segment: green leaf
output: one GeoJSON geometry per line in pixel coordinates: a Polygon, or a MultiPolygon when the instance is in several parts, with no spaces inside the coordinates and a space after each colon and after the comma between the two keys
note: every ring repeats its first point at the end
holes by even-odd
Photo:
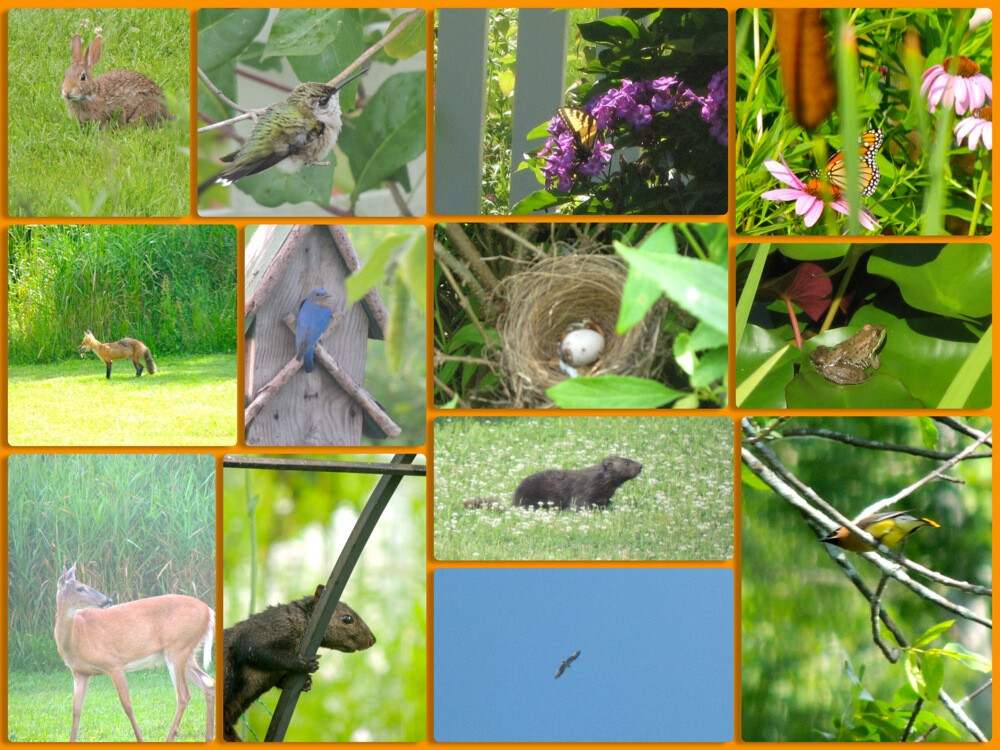
{"type": "MultiPolygon", "coordinates": [[[[269,207],[275,207],[287,203],[312,202],[325,206],[329,203],[333,184],[333,167],[303,166],[298,172],[287,173],[277,169],[272,169],[240,179],[234,185],[244,192],[252,196],[257,203],[269,207]]],[[[335,164],[335,156],[332,151],[327,159],[335,164]]]]}
{"type": "Polygon", "coordinates": [[[742,340],[745,327],[749,318],[751,309],[753,305],[769,252],[770,244],[761,244],[756,247],[756,253],[736,307],[735,319],[736,335],[736,341],[742,340]]]}
{"type": "Polygon", "coordinates": [[[939,436],[939,432],[936,424],[930,417],[917,417],[917,423],[920,433],[923,445],[928,450],[932,450],[936,449],[939,436]]]}
{"type": "Polygon", "coordinates": [[[690,349],[693,351],[701,351],[721,347],[727,347],[728,343],[728,339],[725,334],[705,324],[699,322],[695,327],[691,334],[690,349]]]}
{"type": "Polygon", "coordinates": [[[955,621],[953,620],[948,620],[937,624],[928,629],[922,634],[916,638],[913,644],[913,648],[921,648],[927,645],[951,628],[955,621]]]}
{"type": "MultiPolygon", "coordinates": [[[[413,21],[396,37],[390,40],[383,49],[388,57],[398,59],[409,59],[425,49],[426,45],[425,13],[421,11],[420,15],[413,21]]],[[[410,11],[394,18],[390,23],[386,33],[393,31],[396,27],[410,16],[410,11]]]]}
{"type": "Polygon", "coordinates": [[[567,195],[547,190],[538,190],[526,196],[517,203],[510,212],[515,215],[523,215],[530,214],[550,208],[561,204],[567,201],[567,195]]]}
{"type": "Polygon", "coordinates": [[[638,38],[640,31],[639,25],[631,19],[623,16],[612,16],[590,23],[583,23],[578,25],[581,37],[586,41],[611,45],[615,45],[638,38]]]}
{"type": "Polygon", "coordinates": [[[919,658],[918,654],[912,651],[907,651],[904,662],[907,680],[913,689],[921,696],[926,698],[926,681],[919,667],[919,658]]]}
{"type": "Polygon", "coordinates": [[[741,476],[743,485],[756,490],[765,491],[772,491],[772,488],[768,485],[749,469],[745,464],[741,464],[741,476]]]}
{"type": "Polygon", "coordinates": [[[799,356],[799,351],[791,346],[778,335],[754,325],[748,325],[737,350],[736,363],[736,404],[742,408],[786,408],[784,388],[793,376],[792,362],[799,356]]]}
{"type": "Polygon", "coordinates": [[[920,661],[922,671],[926,685],[926,691],[925,700],[932,701],[936,701],[943,686],[944,672],[944,668],[943,659],[938,655],[934,653],[925,653],[920,661]]]}
{"type": "Polygon", "coordinates": [[[657,283],[668,298],[709,326],[720,332],[727,332],[727,275],[725,269],[706,262],[680,256],[662,255],[640,249],[631,249],[615,241],[615,250],[629,263],[630,268],[648,276],[657,283]]]}
{"type": "Polygon", "coordinates": [[[728,372],[728,352],[726,348],[719,348],[707,352],[696,360],[695,366],[690,378],[690,383],[693,388],[705,388],[721,380],[728,372]]]}
{"type": "MultiPolygon", "coordinates": [[[[364,46],[364,29],[358,9],[340,9],[336,16],[326,16],[322,22],[317,20],[318,30],[328,36],[317,39],[313,30],[309,29],[308,24],[303,28],[291,29],[279,46],[290,48],[286,59],[300,81],[328,82],[337,76],[362,53],[364,46]]],[[[348,113],[355,104],[357,89],[363,77],[342,88],[339,93],[342,110],[348,113]]],[[[270,37],[264,54],[266,59],[268,49],[278,49],[270,37]]]]}
{"type": "Polygon", "coordinates": [[[267,20],[269,13],[268,8],[235,10],[227,9],[203,9],[198,12],[198,65],[206,74],[227,63],[232,63],[260,32],[267,20]]]}
{"type": "Polygon", "coordinates": [[[941,651],[942,655],[947,656],[958,661],[967,667],[980,672],[987,673],[992,672],[992,664],[990,660],[977,653],[970,651],[960,644],[956,643],[947,643],[941,651]]]}
{"type": "Polygon", "coordinates": [[[965,319],[974,319],[988,316],[992,313],[991,286],[992,260],[989,246],[964,244],[939,246],[891,245],[880,247],[871,254],[867,265],[870,272],[890,279],[897,284],[905,301],[919,310],[934,314],[965,319]]]}
{"type": "Polygon", "coordinates": [[[407,288],[415,301],[421,315],[426,314],[426,233],[421,230],[414,233],[401,258],[400,271],[407,288]]]}
{"type": "Polygon", "coordinates": [[[425,151],[426,77],[423,72],[396,73],[384,81],[366,105],[358,117],[345,121],[345,128],[340,140],[341,148],[348,157],[355,180],[353,196],[379,186],[382,181],[425,151]]]}
{"type": "Polygon", "coordinates": [[[371,253],[368,259],[363,266],[346,278],[345,283],[348,304],[352,304],[362,298],[366,292],[377,284],[384,274],[386,263],[393,250],[409,238],[404,235],[393,234],[386,237],[371,253]]]}
{"type": "MultiPolygon", "coordinates": [[[[660,297],[662,292],[658,283],[647,275],[630,266],[629,271],[623,291],[620,309],[615,331],[620,334],[625,332],[643,320],[660,297]]],[[[643,251],[659,254],[677,255],[677,247],[675,234],[671,225],[665,225],[652,233],[640,246],[643,251]]]]}
{"type": "Polygon", "coordinates": [[[962,364],[937,406],[942,409],[967,408],[976,400],[972,394],[978,383],[982,382],[985,378],[987,382],[992,359],[992,326],[990,326],[962,364]]]}
{"type": "Polygon", "coordinates": [[[603,375],[596,377],[583,377],[567,379],[547,389],[546,394],[560,408],[588,409],[635,408],[656,408],[673,402],[684,394],[655,381],[631,376],[603,375]]]}
{"type": "Polygon", "coordinates": [[[513,91],[515,82],[515,78],[513,72],[509,70],[503,70],[497,75],[497,80],[500,90],[504,97],[509,97],[513,91]]]}
{"type": "Polygon", "coordinates": [[[273,57],[315,56],[321,53],[326,47],[335,42],[348,15],[353,15],[360,21],[359,13],[356,9],[330,8],[283,8],[278,11],[269,33],[262,59],[273,57]]]}

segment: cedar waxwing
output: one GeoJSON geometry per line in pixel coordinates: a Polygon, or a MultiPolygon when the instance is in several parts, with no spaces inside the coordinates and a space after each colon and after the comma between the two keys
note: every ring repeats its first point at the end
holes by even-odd
{"type": "MultiPolygon", "coordinates": [[[[910,515],[910,511],[894,511],[867,516],[855,522],[856,526],[866,531],[886,546],[894,546],[900,542],[922,526],[940,528],[940,524],[928,518],[918,518],[910,515]]],[[[860,552],[872,551],[873,547],[860,539],[845,527],[841,526],[821,540],[849,551],[860,552]]]]}

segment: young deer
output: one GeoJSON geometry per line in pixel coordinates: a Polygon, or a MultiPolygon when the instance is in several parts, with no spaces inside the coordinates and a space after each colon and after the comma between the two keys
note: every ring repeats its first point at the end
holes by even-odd
{"type": "Polygon", "coordinates": [[[197,649],[203,646],[203,665],[207,669],[211,660],[215,615],[212,609],[196,598],[180,595],[157,596],[112,606],[109,597],[75,579],[75,564],[59,576],[57,587],[57,610],[54,633],[59,653],[74,675],[73,714],[70,742],[77,740],[81,712],[90,676],[106,673],[115,685],[123,708],[131,723],[137,741],[144,741],[133,713],[125,672],[144,668],[165,662],[176,691],[176,713],[166,741],[174,741],[184,711],[190,700],[189,677],[204,692],[206,701],[206,741],[212,741],[215,691],[215,682],[194,662],[197,649]]]}

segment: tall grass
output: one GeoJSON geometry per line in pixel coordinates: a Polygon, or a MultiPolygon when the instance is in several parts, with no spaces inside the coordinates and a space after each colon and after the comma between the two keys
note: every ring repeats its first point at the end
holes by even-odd
{"type": "Polygon", "coordinates": [[[215,607],[215,465],[212,456],[126,454],[11,455],[8,466],[9,525],[8,648],[10,669],[47,669],[61,664],[52,635],[55,606],[55,582],[63,565],[79,562],[78,577],[118,602],[167,593],[181,593],[195,596],[215,607]]]}
{"type": "Polygon", "coordinates": [[[236,230],[233,226],[75,225],[40,226],[14,226],[9,229],[9,363],[20,364],[51,362],[73,356],[84,330],[89,329],[103,342],[128,336],[140,339],[156,353],[210,354],[236,351],[236,230]]]}

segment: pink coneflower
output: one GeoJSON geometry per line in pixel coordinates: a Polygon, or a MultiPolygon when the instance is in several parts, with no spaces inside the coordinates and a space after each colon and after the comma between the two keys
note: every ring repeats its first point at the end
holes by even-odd
{"type": "Polygon", "coordinates": [[[969,23],[969,27],[970,31],[975,29],[984,23],[991,21],[992,17],[992,11],[988,8],[977,8],[970,18],[969,23]]]}
{"type": "MultiPolygon", "coordinates": [[[[788,167],[783,158],[779,156],[780,162],[771,160],[765,162],[765,166],[776,179],[790,187],[767,191],[761,195],[761,199],[770,200],[795,201],[795,213],[802,216],[806,227],[812,227],[819,219],[826,204],[841,214],[848,215],[850,210],[840,190],[833,184],[824,185],[819,178],[814,178],[805,183],[788,167]]],[[[875,230],[880,226],[872,213],[861,206],[858,215],[861,225],[868,230],[875,230]]]]}
{"type": "Polygon", "coordinates": [[[970,116],[959,121],[954,128],[954,133],[960,146],[964,138],[968,138],[967,145],[970,150],[975,150],[980,140],[988,150],[992,150],[992,106],[986,106],[972,112],[970,116]]]}
{"type": "Polygon", "coordinates": [[[942,64],[933,66],[924,73],[922,79],[921,94],[927,97],[930,112],[933,113],[938,105],[946,107],[954,106],[957,114],[963,114],[967,111],[982,108],[987,98],[992,99],[992,82],[990,78],[980,73],[980,66],[969,58],[958,56],[955,74],[948,74],[953,58],[945,58],[942,64]]]}

